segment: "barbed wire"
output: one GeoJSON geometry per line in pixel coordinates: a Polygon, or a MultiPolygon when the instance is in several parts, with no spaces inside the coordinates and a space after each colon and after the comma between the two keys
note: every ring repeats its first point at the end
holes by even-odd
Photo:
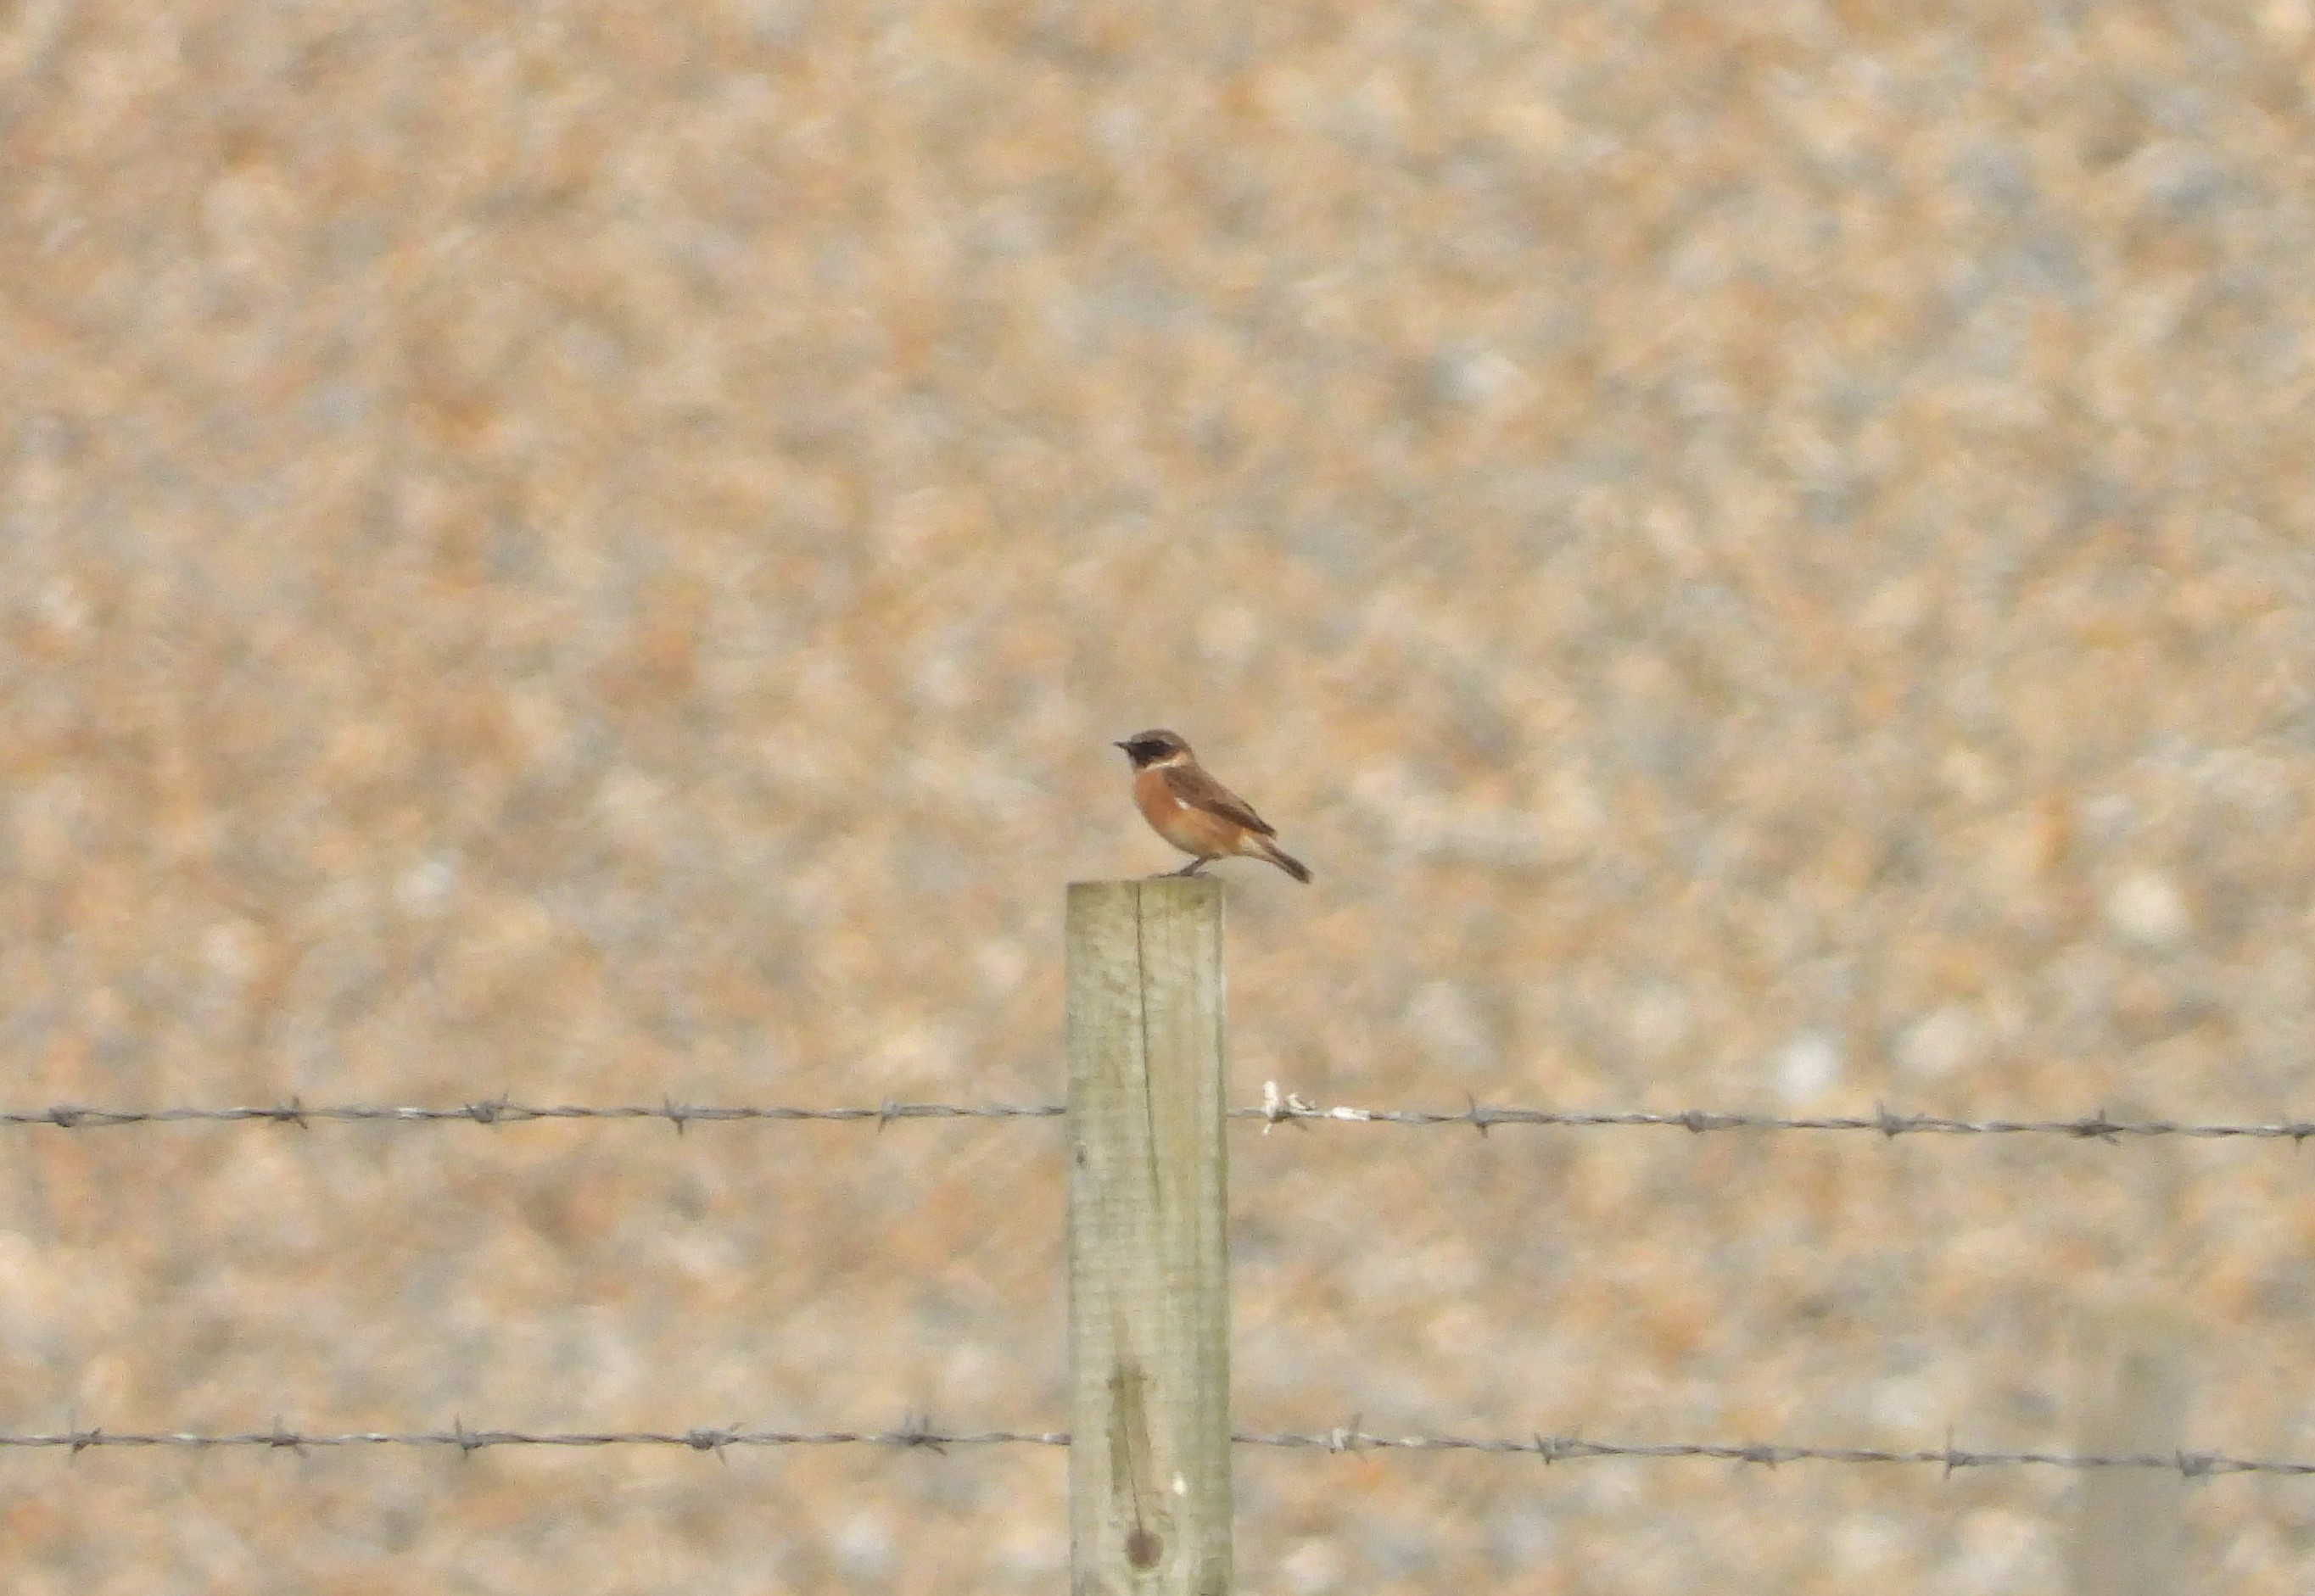
{"type": "MultiPolygon", "coordinates": [[[[2315,1476],[2315,1462],[2254,1459],[2216,1452],[2147,1452],[2087,1454],[1942,1447],[1903,1450],[1798,1445],[1787,1443],[1616,1442],[1568,1435],[1497,1437],[1439,1434],[1390,1435],[1366,1432],[1354,1423],[1319,1432],[1235,1432],[1237,1445],[1344,1454],[1367,1451],[1457,1452],[1535,1457],[1546,1464],[1606,1459],[1717,1460],[1767,1467],[1799,1462],[1938,1467],[1947,1473],[1984,1467],[2043,1467],[2077,1470],[2127,1469],[2173,1472],[2189,1479],[2233,1475],[2315,1476]]],[[[930,1450],[1001,1445],[1069,1446],[1071,1437],[1065,1432],[998,1431],[948,1432],[910,1420],[893,1431],[798,1432],[726,1426],[673,1431],[532,1432],[454,1426],[438,1431],[308,1432],[282,1428],[238,1432],[116,1432],[93,1427],[44,1433],[0,1433],[0,1448],[81,1451],[96,1449],[260,1449],[293,1450],[386,1447],[454,1450],[463,1454],[510,1447],[563,1448],[651,1447],[723,1453],[731,1449],[856,1445],[930,1450]]]]}
{"type": "Polygon", "coordinates": [[[1890,1450],[1759,1442],[1739,1443],[1687,1442],[1638,1443],[1591,1441],[1576,1435],[1532,1435],[1529,1437],[1470,1437],[1443,1434],[1392,1436],[1364,1432],[1354,1424],[1316,1434],[1235,1434],[1237,1443],[1294,1449],[1319,1449],[1339,1453],[1368,1450],[1453,1451],[1536,1456],[1546,1464],[1596,1459],[1706,1459],[1773,1467],[1790,1462],[1938,1466],[1948,1474],[1965,1468],[2036,1466],[2080,1470],[2135,1469],[2175,1472],[2188,1479],[2239,1474],[2315,1476],[2315,1462],[2250,1459],[2213,1452],[2077,1454],[2025,1450],[1980,1450],[1947,1445],[1935,1449],[1890,1450]]]}
{"type": "MultiPolygon", "coordinates": [[[[1503,1127],[1610,1128],[1651,1127],[1690,1131],[1867,1132],[1890,1139],[1907,1135],[2048,1136],[2101,1142],[2154,1138],[2271,1139],[2302,1143],[2315,1136],[2315,1120],[2205,1123],[2164,1119],[2115,1119],[2102,1110],[2080,1117],[2044,1119],[1969,1119],[1877,1109],[1871,1115],[1793,1117],[1714,1111],[1558,1111],[1470,1103],[1461,1110],[1387,1109],[1315,1104],[1266,1082],[1264,1104],[1229,1109],[1229,1117],[1275,1125],[1337,1122],[1419,1128],[1464,1127],[1484,1133],[1503,1127]]],[[[885,1101],[875,1104],[827,1107],[677,1103],[599,1105],[524,1103],[502,1096],[444,1105],[308,1104],[295,1097],[279,1104],[124,1109],[60,1104],[41,1109],[0,1111],[0,1124],[83,1130],[191,1122],[264,1122],[305,1127],[319,1122],[462,1123],[492,1126],[553,1121],[663,1122],[680,1133],[691,1123],[744,1122],[855,1122],[883,1125],[915,1120],[1036,1120],[1065,1117],[1062,1104],[961,1104],[885,1101]]]]}
{"type": "Polygon", "coordinates": [[[454,1449],[465,1454],[506,1447],[587,1449],[614,1447],[679,1448],[721,1453],[728,1449],[859,1445],[930,1450],[1007,1444],[1067,1446],[1067,1432],[997,1431],[949,1432],[911,1421],[892,1431],[793,1432],[725,1426],[675,1431],[535,1432],[469,1428],[457,1421],[449,1430],[403,1432],[375,1431],[311,1432],[282,1428],[239,1432],[113,1432],[96,1427],[45,1433],[0,1433],[0,1449],[61,1449],[75,1452],[99,1448],[204,1450],[256,1448],[297,1450],[375,1447],[454,1449]]]}
{"type": "Polygon", "coordinates": [[[1568,1128],[1645,1127],[1683,1130],[1692,1133],[1732,1130],[1870,1132],[1890,1139],[1905,1135],[2043,1135],[2112,1143],[2125,1138],[2158,1138],[2288,1139],[2297,1144],[2315,1136],[2315,1121],[2290,1120],[2259,1122],[2200,1122],[2162,1119],[2115,1119],[2101,1109],[2082,1117],[2041,1119],[1968,1119],[1876,1108],[1871,1115],[1794,1117],[1719,1111],[1562,1111],[1487,1105],[1472,1099],[1463,1110],[1403,1110],[1317,1105],[1266,1083],[1263,1105],[1230,1111],[1234,1117],[1260,1118],[1268,1124],[1322,1122],[1386,1124],[1415,1128],[1467,1127],[1482,1134],[1503,1126],[1541,1126],[1568,1128]]]}
{"type": "Polygon", "coordinates": [[[760,1121],[888,1122],[927,1119],[1033,1119],[1063,1117],[1067,1110],[1060,1104],[970,1104],[885,1102],[871,1106],[717,1105],[679,1103],[669,1099],[656,1104],[535,1104],[501,1096],[448,1105],[307,1104],[296,1097],[277,1104],[113,1109],[63,1104],[40,1110],[0,1111],[0,1123],[82,1130],[166,1123],[258,1122],[306,1127],[316,1122],[357,1122],[511,1124],[545,1121],[661,1121],[680,1131],[692,1122],[760,1121]]]}

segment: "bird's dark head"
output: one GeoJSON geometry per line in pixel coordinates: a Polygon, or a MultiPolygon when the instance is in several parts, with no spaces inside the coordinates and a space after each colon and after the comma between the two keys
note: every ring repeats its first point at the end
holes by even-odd
{"type": "Polygon", "coordinates": [[[1113,745],[1125,751],[1137,771],[1154,765],[1172,763],[1190,758],[1189,745],[1180,736],[1170,731],[1157,729],[1140,732],[1113,745]]]}

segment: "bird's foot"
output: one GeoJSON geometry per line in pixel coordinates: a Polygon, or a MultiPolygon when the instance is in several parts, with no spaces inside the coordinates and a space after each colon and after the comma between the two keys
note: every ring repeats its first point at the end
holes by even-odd
{"type": "Polygon", "coordinates": [[[1186,865],[1174,872],[1166,873],[1174,876],[1190,876],[1197,874],[1209,861],[1202,857],[1193,859],[1186,865]]]}

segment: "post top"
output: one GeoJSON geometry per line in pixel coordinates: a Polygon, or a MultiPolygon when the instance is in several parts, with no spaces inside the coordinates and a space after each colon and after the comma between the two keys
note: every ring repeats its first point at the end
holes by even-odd
{"type": "Polygon", "coordinates": [[[1068,889],[1070,898],[1132,894],[1147,899],[1153,894],[1175,903],[1188,904],[1222,896],[1224,884],[1219,878],[1208,876],[1184,876],[1169,873],[1146,877],[1069,882],[1068,889]]]}

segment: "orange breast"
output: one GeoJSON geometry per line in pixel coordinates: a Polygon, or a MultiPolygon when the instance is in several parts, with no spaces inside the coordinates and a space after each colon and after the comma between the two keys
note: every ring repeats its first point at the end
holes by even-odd
{"type": "Polygon", "coordinates": [[[1221,857],[1236,852],[1242,828],[1220,817],[1182,802],[1173,793],[1161,770],[1152,769],[1140,772],[1134,779],[1134,797],[1140,812],[1160,837],[1183,852],[1203,857],[1221,857]]]}

